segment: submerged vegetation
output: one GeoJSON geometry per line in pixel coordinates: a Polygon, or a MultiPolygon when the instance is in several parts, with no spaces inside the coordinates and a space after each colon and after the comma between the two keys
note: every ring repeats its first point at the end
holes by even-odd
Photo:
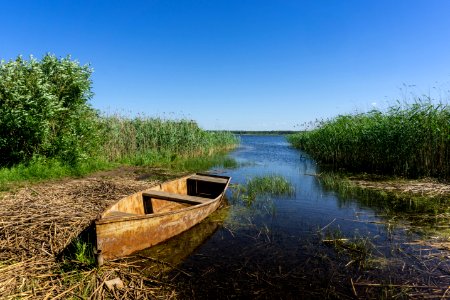
{"type": "Polygon", "coordinates": [[[413,178],[425,176],[450,179],[450,106],[443,104],[435,104],[428,98],[425,102],[419,99],[414,103],[393,105],[385,111],[375,110],[365,113],[350,115],[341,115],[330,120],[323,120],[317,123],[315,129],[302,132],[289,136],[289,141],[296,147],[305,151],[320,163],[330,165],[336,169],[345,169],[351,171],[403,176],[413,178]]]}
{"type": "MultiPolygon", "coordinates": [[[[345,265],[348,266],[353,264],[359,268],[363,269],[367,268],[371,266],[372,254],[374,246],[368,237],[365,238],[361,237],[355,237],[351,239],[345,237],[340,229],[326,231],[325,234],[322,238],[322,243],[323,243],[334,248],[338,254],[347,256],[351,260],[345,265]]],[[[319,231],[319,236],[323,235],[319,231]]]]}
{"type": "Polygon", "coordinates": [[[0,188],[4,189],[7,182],[27,180],[55,178],[67,176],[81,175],[98,170],[114,168],[119,164],[144,165],[152,165],[160,167],[185,167],[190,159],[201,156],[210,156],[233,147],[238,143],[237,137],[228,132],[209,132],[202,129],[193,120],[171,120],[138,116],[133,119],[119,116],[102,116],[87,103],[92,97],[92,82],[90,78],[92,70],[89,66],[83,66],[69,57],[60,59],[52,55],[46,55],[39,61],[32,57],[28,62],[21,57],[13,61],[6,62],[2,61],[0,65],[0,153],[0,188]]]}

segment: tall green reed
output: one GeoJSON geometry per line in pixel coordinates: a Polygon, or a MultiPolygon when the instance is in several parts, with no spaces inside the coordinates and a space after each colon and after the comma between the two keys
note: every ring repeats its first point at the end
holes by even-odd
{"type": "Polygon", "coordinates": [[[137,117],[133,119],[123,117],[115,115],[115,116],[102,117],[100,120],[103,133],[103,154],[108,160],[113,161],[129,162],[135,164],[150,164],[157,161],[173,161],[179,158],[186,158],[204,155],[208,155],[234,147],[238,142],[236,137],[232,134],[228,132],[209,132],[202,129],[193,120],[169,120],[158,118],[137,117]]]}
{"type": "Polygon", "coordinates": [[[427,176],[447,179],[450,175],[450,108],[446,105],[441,103],[437,104],[432,103],[431,99],[422,100],[418,99],[415,103],[409,104],[398,103],[390,107],[386,111],[374,110],[367,113],[348,115],[341,115],[330,120],[320,120],[315,129],[291,135],[288,139],[294,146],[307,152],[320,163],[331,165],[335,168],[342,168],[353,171],[405,176],[413,178],[427,176]]]}

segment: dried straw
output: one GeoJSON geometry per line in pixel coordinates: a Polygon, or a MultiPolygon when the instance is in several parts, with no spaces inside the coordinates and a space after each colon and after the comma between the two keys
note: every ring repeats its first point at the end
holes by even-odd
{"type": "Polygon", "coordinates": [[[126,263],[121,265],[113,263],[107,264],[100,268],[85,270],[62,271],[61,264],[57,257],[105,208],[125,195],[147,188],[155,183],[136,180],[137,168],[122,168],[114,171],[104,172],[85,178],[43,183],[25,187],[13,192],[5,193],[0,201],[0,299],[22,298],[27,299],[58,299],[73,298],[102,299],[106,298],[139,299],[166,297],[170,292],[155,284],[126,263]],[[124,288],[110,290],[105,287],[104,282],[117,276],[124,282],[124,288]]]}

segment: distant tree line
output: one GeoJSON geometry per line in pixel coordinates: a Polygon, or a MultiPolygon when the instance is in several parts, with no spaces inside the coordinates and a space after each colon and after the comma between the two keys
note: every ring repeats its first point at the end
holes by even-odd
{"type": "Polygon", "coordinates": [[[256,131],[238,130],[233,130],[235,131],[231,131],[231,133],[239,135],[287,135],[295,133],[299,132],[298,131],[282,130],[263,131],[256,131]]]}

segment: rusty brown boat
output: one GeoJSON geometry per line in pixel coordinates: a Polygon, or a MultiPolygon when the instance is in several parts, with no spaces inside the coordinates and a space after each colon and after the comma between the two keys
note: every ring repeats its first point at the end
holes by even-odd
{"type": "Polygon", "coordinates": [[[136,251],[147,248],[166,240],[192,227],[204,219],[218,208],[230,181],[231,177],[199,173],[190,175],[158,185],[123,198],[107,209],[95,222],[97,252],[102,259],[111,259],[128,255],[136,251]]]}

